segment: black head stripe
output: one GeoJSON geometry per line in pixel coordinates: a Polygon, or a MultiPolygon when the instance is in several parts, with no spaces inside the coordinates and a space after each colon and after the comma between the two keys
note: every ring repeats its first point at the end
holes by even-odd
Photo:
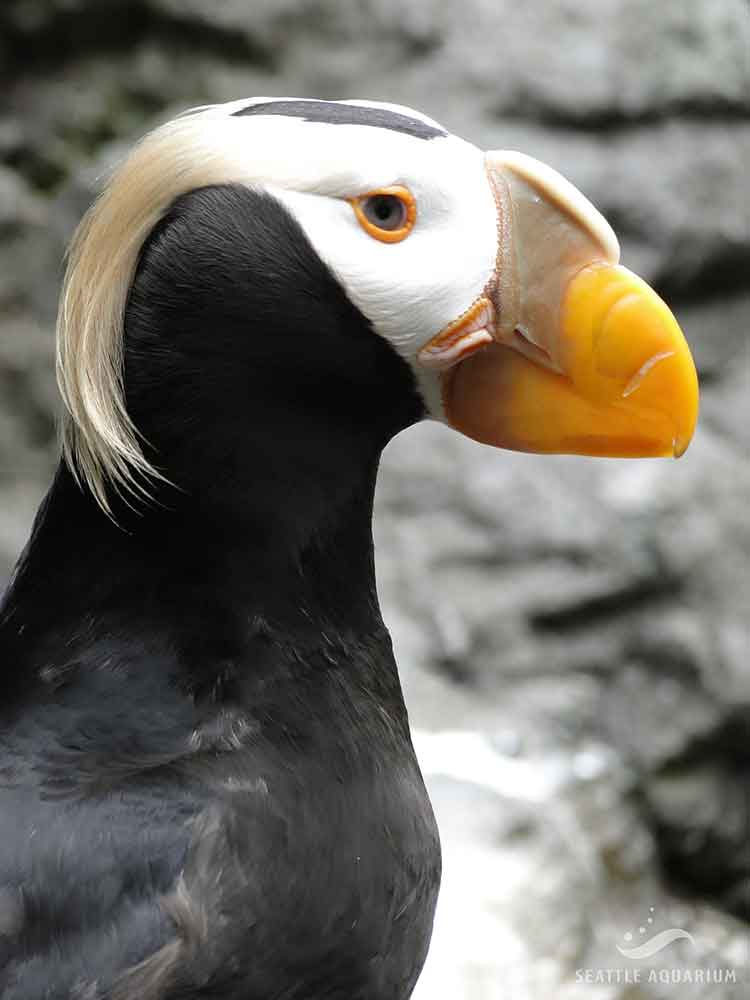
{"type": "Polygon", "coordinates": [[[438,137],[445,137],[448,133],[433,125],[397,112],[382,108],[359,106],[335,102],[307,100],[284,101],[280,100],[250,105],[234,113],[234,116],[261,115],[271,114],[298,117],[311,122],[323,122],[333,124],[348,124],[365,125],[404,133],[420,139],[428,140],[438,137]]]}

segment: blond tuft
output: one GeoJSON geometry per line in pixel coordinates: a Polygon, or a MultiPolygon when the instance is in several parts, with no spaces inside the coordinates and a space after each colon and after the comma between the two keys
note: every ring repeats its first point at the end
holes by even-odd
{"type": "Polygon", "coordinates": [[[239,102],[197,109],[161,126],[141,140],[115,172],[78,227],[69,249],[57,320],[57,380],[65,407],[61,428],[62,455],[78,481],[88,487],[105,512],[111,513],[108,489],[111,484],[118,493],[148,495],[150,481],[165,478],[144,456],[138,432],[125,409],[123,378],[123,329],[126,304],[143,244],[176,197],[203,185],[252,180],[240,140],[244,118],[231,117],[239,102]]]}

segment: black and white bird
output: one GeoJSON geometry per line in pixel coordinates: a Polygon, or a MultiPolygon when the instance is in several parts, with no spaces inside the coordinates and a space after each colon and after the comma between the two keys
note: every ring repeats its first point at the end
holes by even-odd
{"type": "Polygon", "coordinates": [[[57,372],[65,406],[62,459],[0,608],[0,999],[5,1000],[407,1000],[427,954],[440,877],[439,837],[413,748],[389,636],[378,611],[370,520],[379,455],[392,436],[428,416],[486,443],[519,450],[607,455],[678,455],[688,445],[697,415],[697,383],[690,353],[668,308],[642,281],[618,265],[617,238],[593,206],[555,171],[518,152],[484,153],[418,112],[388,104],[265,98],[196,109],[148,134],[118,169],[74,237],[60,304],[57,372]]]}

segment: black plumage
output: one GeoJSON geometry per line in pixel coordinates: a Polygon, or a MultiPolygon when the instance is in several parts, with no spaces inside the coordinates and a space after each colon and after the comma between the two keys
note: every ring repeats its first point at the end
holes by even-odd
{"type": "Polygon", "coordinates": [[[392,435],[420,418],[423,407],[409,368],[355,308],[289,213],[268,194],[229,184],[196,190],[176,200],[141,252],[125,315],[124,378],[128,411],[144,440],[146,457],[166,476],[149,502],[134,494],[112,495],[112,520],[61,464],[0,609],[0,997],[4,1000],[235,998],[239,1000],[396,1000],[409,997],[426,955],[440,875],[438,834],[412,746],[390,639],[381,619],[375,589],[371,527],[373,491],[380,453],[392,435]]]}
{"type": "Polygon", "coordinates": [[[416,118],[390,108],[366,106],[334,101],[298,100],[277,100],[267,102],[255,102],[235,112],[235,116],[239,117],[268,114],[297,117],[310,122],[319,122],[328,124],[357,125],[364,125],[402,133],[419,139],[426,140],[447,136],[447,132],[438,126],[420,118],[416,118]]]}

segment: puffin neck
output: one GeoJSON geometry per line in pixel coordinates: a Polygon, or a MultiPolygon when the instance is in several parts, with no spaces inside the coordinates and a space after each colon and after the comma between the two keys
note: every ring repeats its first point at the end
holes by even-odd
{"type": "Polygon", "coordinates": [[[261,682],[270,646],[286,665],[331,651],[352,652],[363,643],[389,643],[378,607],[374,576],[371,519],[376,466],[362,469],[361,479],[324,512],[301,484],[274,524],[254,522],[250,513],[241,521],[210,517],[205,509],[184,496],[177,510],[155,505],[126,517],[121,527],[112,522],[61,464],[0,612],[0,629],[17,638],[18,654],[36,666],[50,656],[59,658],[61,649],[77,667],[98,667],[113,655],[121,664],[160,663],[188,690],[212,689],[217,677],[238,664],[257,664],[261,682]]]}
{"type": "MultiPolygon", "coordinates": [[[[294,470],[294,455],[273,473],[279,478],[272,483],[259,476],[250,493],[238,495],[236,484],[223,484],[218,477],[200,494],[162,486],[153,501],[114,500],[113,519],[104,515],[87,489],[78,487],[64,462],[60,465],[15,578],[16,591],[25,577],[34,576],[35,604],[54,619],[65,613],[105,619],[151,617],[156,603],[165,627],[180,631],[196,613],[204,621],[214,611],[235,609],[248,619],[254,617],[288,633],[309,633],[311,619],[345,631],[365,629],[379,619],[375,593],[371,520],[378,454],[362,455],[356,465],[331,448],[327,464],[318,459],[314,475],[294,470]]],[[[214,479],[210,468],[204,471],[208,481],[214,479]]]]}

